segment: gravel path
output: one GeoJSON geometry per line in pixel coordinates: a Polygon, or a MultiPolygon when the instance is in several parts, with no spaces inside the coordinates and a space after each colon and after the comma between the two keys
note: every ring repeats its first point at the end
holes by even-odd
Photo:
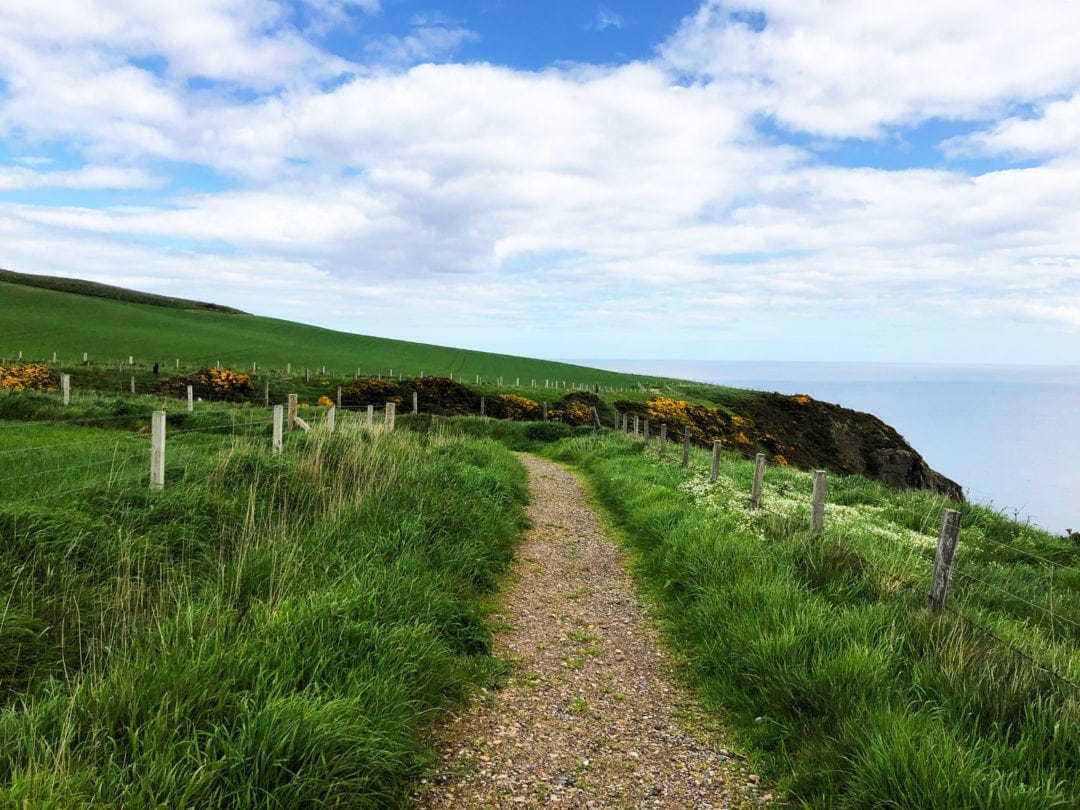
{"type": "Polygon", "coordinates": [[[499,614],[490,617],[495,628],[495,653],[513,666],[506,687],[484,694],[462,714],[437,729],[436,743],[443,757],[438,773],[425,780],[415,798],[419,806],[432,808],[564,806],[578,808],[708,808],[757,806],[770,800],[743,758],[723,748],[724,733],[715,720],[696,708],[692,697],[671,675],[673,663],[663,651],[628,578],[620,551],[603,533],[596,514],[586,504],[577,478],[551,462],[523,455],[533,500],[527,510],[533,523],[519,550],[519,560],[499,614]]]}

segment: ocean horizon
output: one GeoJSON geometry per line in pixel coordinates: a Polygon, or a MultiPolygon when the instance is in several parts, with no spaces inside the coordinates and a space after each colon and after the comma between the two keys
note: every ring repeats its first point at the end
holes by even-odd
{"type": "Polygon", "coordinates": [[[898,431],[934,469],[960,483],[969,500],[984,504],[1014,519],[1030,523],[1058,535],[1080,526],[1080,365],[983,365],[841,362],[777,362],[608,359],[572,361],[619,371],[670,377],[789,394],[802,393],[830,403],[877,416],[898,431]]]}

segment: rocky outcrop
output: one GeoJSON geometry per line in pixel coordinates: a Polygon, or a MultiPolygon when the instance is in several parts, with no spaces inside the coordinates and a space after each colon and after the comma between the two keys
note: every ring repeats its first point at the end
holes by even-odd
{"type": "Polygon", "coordinates": [[[931,490],[961,503],[964,499],[961,485],[930,468],[920,454],[911,447],[897,431],[873,415],[822,402],[802,395],[761,394],[732,404],[732,410],[754,421],[759,429],[775,436],[782,446],[782,453],[788,462],[803,469],[819,468],[840,474],[861,474],[895,488],[913,488],[931,490]]]}

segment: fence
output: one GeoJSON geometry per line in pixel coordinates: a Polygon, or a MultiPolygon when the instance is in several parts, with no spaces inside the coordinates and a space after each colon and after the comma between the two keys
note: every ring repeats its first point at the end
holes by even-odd
{"type": "MultiPolygon", "coordinates": [[[[960,511],[942,505],[932,559],[927,559],[914,549],[902,549],[902,556],[923,569],[923,575],[905,576],[874,563],[860,550],[840,542],[834,535],[827,519],[827,473],[821,469],[811,472],[812,489],[800,522],[791,520],[790,515],[770,510],[764,496],[766,470],[770,467],[765,454],[757,453],[754,461],[752,478],[745,494],[745,507],[748,514],[764,514],[778,520],[785,534],[802,532],[821,541],[827,536],[835,548],[858,559],[899,588],[920,591],[931,614],[948,613],[1069,687],[1080,689],[1076,681],[950,603],[950,595],[955,591],[954,582],[958,580],[970,588],[979,588],[980,597],[989,591],[1044,615],[1049,625],[1067,628],[1073,641],[1080,638],[1080,622],[1053,609],[1054,597],[1049,593],[1050,606],[1042,604],[956,566],[956,554],[960,543],[962,518],[960,511]]],[[[1023,549],[980,536],[980,540],[1024,556],[1060,572],[1068,581],[1080,582],[1080,569],[1023,549]]],[[[649,451],[648,437],[652,427],[647,420],[628,419],[626,414],[616,415],[615,426],[632,441],[640,442],[644,450],[649,451]]],[[[710,452],[707,479],[709,485],[717,485],[721,462],[721,441],[715,441],[710,452]]],[[[680,468],[688,469],[691,449],[690,431],[688,427],[683,432],[680,468]]],[[[661,440],[656,455],[661,461],[667,458],[666,450],[668,426],[662,423],[660,427],[661,440]]],[[[891,502],[881,506],[893,510],[904,511],[891,502]]],[[[911,511],[910,515],[922,518],[925,524],[927,516],[911,511]]]]}

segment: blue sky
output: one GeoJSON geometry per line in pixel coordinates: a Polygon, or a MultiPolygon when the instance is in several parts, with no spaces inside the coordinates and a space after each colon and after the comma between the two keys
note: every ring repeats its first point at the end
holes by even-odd
{"type": "Polygon", "coordinates": [[[544,357],[1025,363],[1077,363],[1080,351],[1080,7],[1064,0],[896,3],[861,0],[642,2],[347,0],[6,0],[0,30],[0,266],[13,270],[78,277],[223,303],[255,312],[355,332],[544,357]]]}

